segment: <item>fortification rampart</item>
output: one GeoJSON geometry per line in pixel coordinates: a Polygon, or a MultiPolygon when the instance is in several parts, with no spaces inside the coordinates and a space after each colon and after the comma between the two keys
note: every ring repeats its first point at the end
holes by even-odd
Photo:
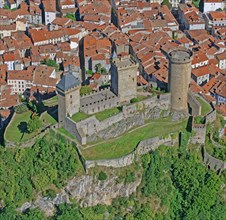
{"type": "Polygon", "coordinates": [[[217,116],[216,111],[213,105],[212,104],[211,102],[211,106],[213,110],[209,113],[206,115],[205,120],[206,118],[206,123],[211,123],[215,121],[216,119],[216,114],[217,116]]]}
{"type": "Polygon", "coordinates": [[[82,139],[87,142],[95,141],[99,137],[106,139],[116,137],[121,134],[125,132],[135,126],[139,126],[144,124],[146,119],[156,119],[162,117],[167,117],[168,114],[161,115],[161,111],[169,109],[170,101],[170,94],[164,94],[158,97],[152,97],[143,101],[126,106],[123,106],[123,111],[118,114],[108,118],[100,122],[94,115],[86,119],[76,123],[70,119],[69,126],[67,126],[67,120],[66,123],[66,127],[69,127],[71,131],[72,129],[74,134],[75,133],[74,129],[76,128],[78,133],[82,132],[81,137],[87,137],[82,139]],[[72,121],[76,126],[71,125],[72,121]]]}
{"type": "Polygon", "coordinates": [[[90,168],[97,166],[111,167],[115,168],[124,167],[130,165],[142,155],[155,150],[161,145],[174,146],[178,143],[178,135],[172,134],[170,134],[165,137],[156,137],[141,141],[138,145],[134,151],[127,155],[119,158],[106,160],[86,160],[85,163],[85,168],[87,173],[90,168]]]}
{"type": "Polygon", "coordinates": [[[205,151],[205,150],[204,148],[203,159],[205,164],[211,169],[215,171],[220,172],[224,170],[226,170],[226,162],[220,160],[212,156],[205,151]]]}
{"type": "Polygon", "coordinates": [[[90,94],[86,95],[81,97],[80,102],[81,103],[80,107],[80,111],[82,111],[86,113],[87,114],[93,114],[97,112],[103,111],[103,110],[115,107],[119,105],[119,98],[112,92],[111,92],[109,88],[107,88],[100,91],[90,94]]]}
{"type": "Polygon", "coordinates": [[[190,92],[188,94],[188,99],[189,107],[190,107],[192,111],[192,115],[194,116],[201,115],[201,105],[197,100],[194,94],[190,92]]]}
{"type": "Polygon", "coordinates": [[[192,138],[191,139],[191,143],[194,144],[205,144],[206,136],[206,124],[193,124],[192,128],[193,134],[192,138]]]}
{"type": "Polygon", "coordinates": [[[67,126],[63,127],[71,134],[74,135],[81,144],[86,144],[86,136],[82,129],[78,127],[77,126],[75,122],[71,119],[68,117],[66,117],[65,120],[65,125],[67,126]]]}

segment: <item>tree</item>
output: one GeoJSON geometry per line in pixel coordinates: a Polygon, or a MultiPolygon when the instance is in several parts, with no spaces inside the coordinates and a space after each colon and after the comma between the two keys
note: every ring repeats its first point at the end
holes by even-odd
{"type": "Polygon", "coordinates": [[[28,106],[31,110],[33,112],[37,113],[38,109],[37,108],[37,104],[35,100],[28,102],[28,106]]]}
{"type": "Polygon", "coordinates": [[[92,93],[92,88],[89,86],[82,86],[80,90],[80,95],[84,95],[92,93]]]}
{"type": "Polygon", "coordinates": [[[101,69],[102,67],[101,63],[99,63],[95,65],[95,69],[97,73],[101,73],[101,69]]]}
{"type": "Polygon", "coordinates": [[[87,74],[92,76],[93,73],[92,70],[87,70],[86,72],[87,74]]]}
{"type": "Polygon", "coordinates": [[[14,107],[14,111],[18,114],[24,113],[24,112],[28,111],[28,108],[26,104],[24,103],[23,103],[19,105],[14,107]]]}
{"type": "Polygon", "coordinates": [[[224,11],[220,8],[219,8],[217,9],[215,10],[217,11],[224,11]]]}
{"type": "Polygon", "coordinates": [[[34,116],[33,118],[28,121],[27,128],[28,132],[31,133],[39,129],[39,127],[40,129],[42,125],[41,121],[38,116],[34,116]]]}
{"type": "Polygon", "coordinates": [[[163,0],[162,5],[166,5],[170,10],[172,7],[172,6],[169,1],[170,0],[163,0]]]}
{"type": "Polygon", "coordinates": [[[192,0],[192,5],[193,3],[195,7],[198,8],[199,8],[200,2],[200,0],[192,0]]]}
{"type": "Polygon", "coordinates": [[[27,122],[19,122],[21,123],[17,126],[20,132],[21,134],[22,132],[22,135],[20,139],[21,141],[23,139],[24,135],[27,131],[27,122]]]}
{"type": "Polygon", "coordinates": [[[51,59],[46,59],[42,62],[40,63],[51,67],[55,67],[55,70],[58,71],[59,71],[59,65],[56,63],[57,62],[51,59]]]}
{"type": "Polygon", "coordinates": [[[102,67],[100,72],[102,73],[100,74],[106,74],[107,72],[106,68],[104,67],[102,67]]]}
{"type": "Polygon", "coordinates": [[[74,21],[76,21],[76,19],[75,14],[72,13],[68,13],[65,17],[70,19],[74,21]]]}

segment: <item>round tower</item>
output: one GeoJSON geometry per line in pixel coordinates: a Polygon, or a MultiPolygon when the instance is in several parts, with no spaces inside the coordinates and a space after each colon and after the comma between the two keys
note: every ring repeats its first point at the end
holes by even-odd
{"type": "Polygon", "coordinates": [[[191,50],[184,48],[179,48],[171,50],[168,54],[169,60],[169,78],[168,89],[171,94],[171,109],[177,111],[188,111],[188,90],[191,77],[191,64],[193,57],[193,53],[191,50]]]}

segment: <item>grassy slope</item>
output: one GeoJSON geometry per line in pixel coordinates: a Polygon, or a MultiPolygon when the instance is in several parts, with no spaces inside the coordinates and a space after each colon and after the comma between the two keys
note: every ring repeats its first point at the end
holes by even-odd
{"type": "Polygon", "coordinates": [[[132,152],[140,141],[146,139],[157,136],[161,136],[170,133],[178,131],[180,131],[185,128],[187,121],[173,122],[168,121],[170,122],[153,122],[149,123],[143,127],[138,128],[132,131],[127,133],[121,137],[106,141],[102,143],[98,143],[89,148],[85,149],[82,150],[83,156],[87,159],[91,160],[98,159],[108,159],[120,157],[129,153],[132,152]]]}
{"type": "Polygon", "coordinates": [[[211,110],[211,106],[203,100],[201,99],[203,98],[197,97],[197,101],[201,104],[201,115],[205,115],[209,113],[211,110]]]}
{"type": "Polygon", "coordinates": [[[119,113],[120,113],[121,110],[117,107],[113,108],[107,109],[106,110],[96,113],[92,115],[87,115],[86,113],[80,112],[76,113],[70,118],[76,122],[80,122],[79,121],[83,120],[92,116],[94,116],[100,121],[102,121],[110,117],[119,113]]]}
{"type": "Polygon", "coordinates": [[[28,140],[32,138],[37,134],[36,132],[30,133],[31,134],[25,132],[23,136],[23,134],[22,130],[26,130],[26,124],[29,120],[31,115],[31,112],[29,111],[21,114],[15,114],[11,122],[7,128],[5,132],[5,138],[9,141],[17,142],[24,141],[28,140]],[[19,129],[18,126],[22,124],[20,123],[23,123],[22,129],[19,129]]]}

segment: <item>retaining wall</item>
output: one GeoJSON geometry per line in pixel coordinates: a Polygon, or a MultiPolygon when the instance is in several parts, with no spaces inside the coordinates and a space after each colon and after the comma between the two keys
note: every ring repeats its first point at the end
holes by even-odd
{"type": "Polygon", "coordinates": [[[214,157],[209,154],[204,150],[204,154],[203,156],[204,162],[208,167],[209,165],[209,168],[215,171],[222,172],[220,171],[226,170],[226,162],[225,162],[214,157]]]}
{"type": "Polygon", "coordinates": [[[147,153],[155,150],[161,145],[174,146],[177,142],[178,144],[178,134],[175,139],[175,134],[170,134],[166,136],[168,137],[161,137],[163,138],[156,137],[141,141],[133,152],[125,156],[119,158],[106,160],[86,160],[85,163],[85,168],[87,173],[90,168],[97,166],[114,167],[112,168],[124,167],[132,164],[138,157],[147,153]]]}
{"type": "Polygon", "coordinates": [[[201,115],[201,105],[196,99],[194,95],[190,92],[188,94],[188,101],[189,105],[192,110],[192,115],[194,116],[201,115]]]}
{"type": "Polygon", "coordinates": [[[80,143],[85,144],[86,144],[86,136],[81,128],[78,128],[75,122],[71,119],[67,117],[65,117],[65,124],[64,128],[71,134],[75,136],[80,143]]]}

